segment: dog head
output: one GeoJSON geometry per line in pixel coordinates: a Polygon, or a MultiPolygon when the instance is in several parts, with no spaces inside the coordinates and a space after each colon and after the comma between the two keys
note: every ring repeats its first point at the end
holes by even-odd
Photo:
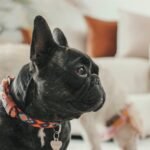
{"type": "Polygon", "coordinates": [[[98,76],[99,70],[98,66],[92,61],[90,57],[80,52],[75,49],[69,47],[66,37],[60,29],[54,29],[53,35],[51,32],[45,20],[40,16],[36,16],[34,23],[34,27],[31,48],[31,53],[30,57],[31,61],[31,70],[34,81],[37,87],[38,98],[37,102],[39,106],[38,112],[43,114],[42,118],[49,119],[48,115],[53,112],[55,115],[54,120],[58,121],[65,120],[69,120],[74,118],[78,118],[79,116],[85,112],[95,111],[99,109],[103,104],[105,100],[105,94],[100,82],[100,80],[98,76]]]}

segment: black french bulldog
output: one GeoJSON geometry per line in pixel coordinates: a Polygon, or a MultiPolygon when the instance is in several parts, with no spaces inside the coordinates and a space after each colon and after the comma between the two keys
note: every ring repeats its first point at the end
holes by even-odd
{"type": "MultiPolygon", "coordinates": [[[[13,81],[10,86],[10,94],[13,99],[19,108],[28,115],[33,118],[36,118],[45,121],[57,122],[62,125],[62,129],[60,135],[60,141],[62,141],[62,145],[61,150],[66,150],[69,142],[70,136],[70,125],[69,120],[80,117],[83,113],[97,110],[102,107],[105,100],[105,94],[100,82],[98,75],[99,70],[97,65],[86,55],[74,49],[69,47],[66,39],[63,33],[59,28],[55,29],[52,36],[51,32],[45,20],[40,16],[36,16],[34,23],[34,28],[32,41],[31,48],[31,54],[30,56],[31,62],[23,66],[17,77],[13,81]]],[[[54,129],[44,129],[45,136],[44,139],[44,145],[41,145],[41,139],[37,136],[40,129],[31,126],[23,122],[18,119],[12,118],[7,115],[2,105],[1,104],[0,111],[0,150],[52,150],[50,143],[53,139],[54,129]]]]}

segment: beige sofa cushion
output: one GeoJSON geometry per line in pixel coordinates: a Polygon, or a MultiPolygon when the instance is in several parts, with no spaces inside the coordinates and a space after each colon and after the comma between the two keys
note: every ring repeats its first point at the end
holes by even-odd
{"type": "Polygon", "coordinates": [[[121,85],[127,92],[128,93],[145,93],[150,92],[150,76],[149,71],[150,73],[149,65],[149,61],[145,59],[133,58],[117,58],[109,57],[111,58],[106,58],[94,59],[95,62],[101,67],[101,66],[105,68],[106,68],[112,72],[112,74],[121,85]]]}

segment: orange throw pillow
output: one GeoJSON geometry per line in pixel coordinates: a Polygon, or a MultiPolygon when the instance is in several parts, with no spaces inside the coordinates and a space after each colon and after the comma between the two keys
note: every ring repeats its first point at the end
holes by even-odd
{"type": "Polygon", "coordinates": [[[116,52],[117,46],[117,22],[107,21],[99,20],[88,16],[84,16],[85,19],[88,26],[88,30],[87,45],[87,52],[90,56],[95,57],[99,57],[114,56],[116,52]]]}
{"type": "Polygon", "coordinates": [[[20,28],[21,34],[22,32],[23,39],[22,43],[29,44],[31,44],[32,38],[32,31],[30,29],[26,28],[20,28]]]}

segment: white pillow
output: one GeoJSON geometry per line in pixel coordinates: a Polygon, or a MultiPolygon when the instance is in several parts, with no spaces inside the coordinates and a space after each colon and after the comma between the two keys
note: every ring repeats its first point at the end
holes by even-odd
{"type": "Polygon", "coordinates": [[[129,94],[142,93],[146,93],[150,92],[150,76],[149,61],[145,59],[133,58],[118,58],[109,57],[105,58],[100,58],[94,59],[95,63],[97,63],[101,69],[101,66],[109,70],[117,81],[124,89],[129,94]]]}
{"type": "Polygon", "coordinates": [[[118,27],[118,31],[117,44],[118,42],[117,49],[117,56],[124,56],[135,57],[139,57],[148,58],[148,49],[150,45],[150,15],[145,15],[141,13],[139,13],[126,9],[121,9],[119,12],[120,17],[119,20],[118,27]]]}

